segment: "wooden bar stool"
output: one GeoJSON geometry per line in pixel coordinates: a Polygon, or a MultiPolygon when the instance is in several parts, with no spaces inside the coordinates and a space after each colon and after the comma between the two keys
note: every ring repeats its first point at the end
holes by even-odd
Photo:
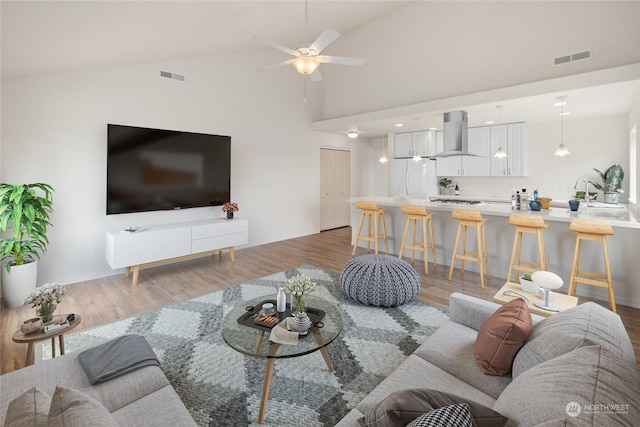
{"type": "Polygon", "coordinates": [[[516,228],[509,269],[508,270],[507,281],[511,281],[512,270],[516,271],[516,283],[519,283],[519,271],[533,273],[539,270],[546,270],[547,268],[545,248],[543,234],[544,229],[547,227],[542,217],[534,215],[512,214],[509,220],[509,224],[517,226],[516,228]],[[535,234],[537,237],[539,262],[524,260],[521,259],[521,252],[523,233],[535,234]],[[517,252],[517,260],[515,259],[517,252]]]}
{"type": "Polygon", "coordinates": [[[356,207],[362,210],[361,216],[358,228],[357,236],[354,245],[352,256],[355,256],[359,241],[360,240],[367,240],[367,253],[370,253],[370,246],[371,242],[374,242],[374,250],[375,254],[378,254],[378,239],[384,239],[385,252],[388,256],[388,248],[386,226],[383,208],[378,208],[375,202],[365,201],[356,201],[356,207]],[[368,231],[366,237],[361,235],[362,228],[366,217],[368,221],[368,231]],[[379,223],[382,222],[382,234],[379,233],[379,223]],[[372,219],[373,217],[374,229],[373,234],[371,228],[372,219]]]}
{"type": "Polygon", "coordinates": [[[453,219],[459,220],[459,224],[450,265],[448,280],[452,280],[451,279],[456,258],[461,260],[461,274],[464,274],[464,262],[469,261],[478,263],[479,269],[481,288],[484,288],[483,259],[486,265],[487,278],[490,278],[484,222],[487,220],[481,216],[480,211],[455,209],[452,214],[453,219]],[[478,251],[470,251],[466,249],[467,226],[476,227],[478,251]],[[462,246],[462,252],[458,254],[458,246],[461,230],[463,233],[462,246]]]}
{"type": "Polygon", "coordinates": [[[425,206],[409,205],[402,205],[401,212],[407,215],[407,220],[402,240],[402,244],[400,250],[398,258],[402,258],[405,249],[411,249],[411,261],[414,262],[415,250],[423,252],[424,258],[424,266],[425,274],[428,274],[428,257],[427,248],[431,248],[432,252],[434,270],[437,266],[435,245],[434,243],[432,221],[432,213],[426,211],[425,206]],[[422,242],[416,241],[417,225],[417,221],[422,221],[422,242]],[[413,224],[412,241],[411,245],[407,244],[406,240],[411,222],[413,224]],[[428,224],[429,234],[430,240],[427,240],[427,222],[428,224]]]}
{"type": "Polygon", "coordinates": [[[568,291],[568,295],[575,296],[576,292],[577,283],[581,283],[593,286],[608,288],[609,308],[615,313],[616,309],[611,272],[606,243],[605,236],[614,234],[611,224],[606,221],[596,220],[574,219],[570,225],[570,230],[576,232],[576,242],[571,277],[568,291]],[[581,271],[579,268],[580,248],[582,240],[588,240],[601,242],[603,251],[605,273],[599,273],[587,271],[581,271]]]}

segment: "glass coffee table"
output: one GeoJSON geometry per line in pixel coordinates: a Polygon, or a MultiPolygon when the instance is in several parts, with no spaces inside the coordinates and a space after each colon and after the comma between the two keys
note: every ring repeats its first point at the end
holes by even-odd
{"type": "MultiPolygon", "coordinates": [[[[225,342],[233,349],[248,356],[266,359],[266,366],[258,417],[258,423],[262,425],[274,370],[274,366],[277,359],[297,357],[312,353],[319,349],[330,372],[334,371],[326,348],[340,333],[343,327],[343,315],[337,305],[323,298],[308,295],[306,299],[312,321],[314,319],[311,313],[313,309],[322,316],[320,320],[315,322],[306,336],[300,336],[296,345],[277,344],[269,340],[270,328],[257,325],[249,326],[248,318],[251,313],[258,310],[264,302],[275,302],[272,298],[265,296],[244,302],[230,311],[224,319],[222,331],[222,336],[225,342]]],[[[284,319],[285,315],[280,315],[279,320],[284,319]]]]}

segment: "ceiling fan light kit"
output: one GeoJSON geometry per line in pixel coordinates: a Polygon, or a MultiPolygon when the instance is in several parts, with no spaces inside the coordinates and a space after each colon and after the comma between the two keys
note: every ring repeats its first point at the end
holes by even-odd
{"type": "MultiPolygon", "coordinates": [[[[337,31],[333,29],[325,29],[316,40],[311,43],[306,41],[302,43],[294,50],[265,38],[258,36],[253,36],[252,39],[294,56],[296,58],[271,65],[262,69],[265,70],[291,64],[295,67],[298,72],[306,76],[310,76],[311,81],[319,81],[323,79],[319,71],[320,63],[360,66],[364,65],[365,59],[358,58],[320,55],[321,51],[335,41],[341,34],[337,31]]],[[[308,29],[308,2],[305,1],[305,39],[307,39],[308,29]]]]}
{"type": "Polygon", "coordinates": [[[300,56],[293,60],[292,64],[297,70],[299,72],[304,75],[309,75],[313,73],[319,67],[319,62],[316,58],[308,56],[300,56]]]}

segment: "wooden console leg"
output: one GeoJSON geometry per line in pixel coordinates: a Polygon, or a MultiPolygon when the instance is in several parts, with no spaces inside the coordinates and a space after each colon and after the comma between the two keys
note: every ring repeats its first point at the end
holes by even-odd
{"type": "Polygon", "coordinates": [[[125,278],[129,277],[131,271],[131,267],[129,266],[128,265],[125,269],[125,278]]]}
{"type": "Polygon", "coordinates": [[[136,286],[138,282],[140,265],[135,265],[133,271],[132,286],[136,286]]]}
{"type": "Polygon", "coordinates": [[[234,247],[230,247],[229,249],[230,253],[230,257],[232,262],[235,262],[235,258],[234,247]]]}

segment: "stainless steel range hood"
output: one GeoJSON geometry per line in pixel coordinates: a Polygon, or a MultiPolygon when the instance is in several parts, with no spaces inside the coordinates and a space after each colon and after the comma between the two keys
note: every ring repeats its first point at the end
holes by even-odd
{"type": "Polygon", "coordinates": [[[432,158],[443,158],[457,156],[479,156],[468,152],[468,120],[466,111],[454,111],[444,113],[444,124],[443,129],[444,147],[444,151],[436,154],[432,158]]]}

